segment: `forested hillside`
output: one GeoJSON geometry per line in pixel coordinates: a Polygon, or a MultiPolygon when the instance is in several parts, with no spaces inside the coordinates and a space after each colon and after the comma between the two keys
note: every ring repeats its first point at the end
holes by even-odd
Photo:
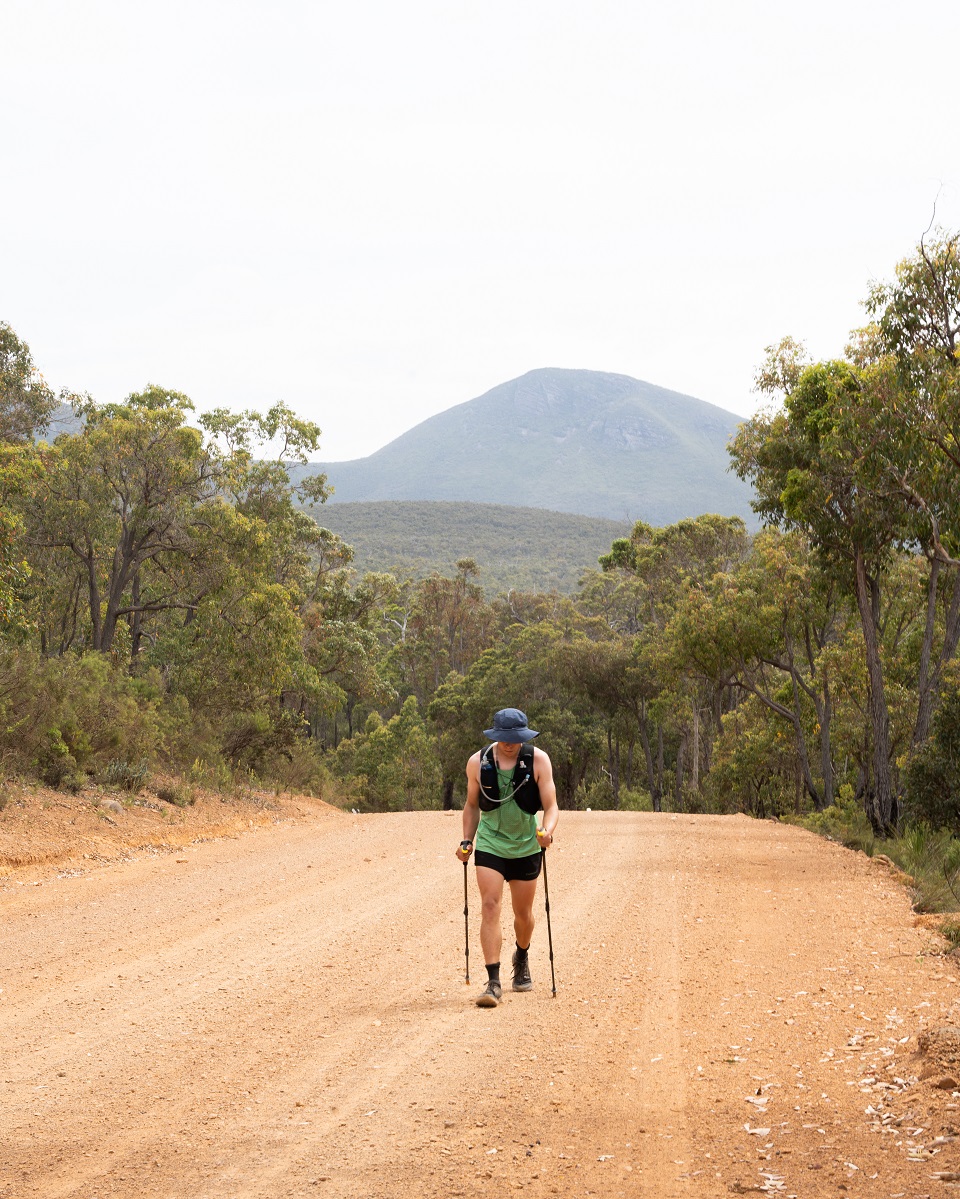
{"type": "Polygon", "coordinates": [[[328,504],[314,512],[317,519],[350,544],[354,552],[353,566],[361,572],[386,569],[395,574],[419,577],[432,573],[451,574],[460,558],[472,558],[477,566],[477,580],[489,595],[512,590],[574,593],[585,570],[596,569],[599,557],[608,550],[614,538],[629,534],[631,524],[543,510],[470,503],[385,501],[366,503],[328,504]]]}
{"type": "Polygon", "coordinates": [[[309,468],[327,473],[334,488],[333,502],[397,500],[448,500],[539,508],[624,521],[664,525],[709,511],[738,516],[754,527],[750,486],[729,471],[728,444],[741,418],[700,400],[622,375],[582,370],[541,369],[532,372],[428,419],[367,458],[350,462],[323,463],[309,468]]]}
{"type": "MultiPolygon", "coordinates": [[[[741,426],[729,451],[736,473],[752,486],[764,530],[753,536],[737,515],[703,514],[661,525],[635,522],[569,596],[531,584],[499,596],[468,552],[423,576],[368,555],[358,571],[347,539],[323,527],[327,481],[302,469],[316,455],[320,430],[279,404],[265,412],[195,414],[186,395],[152,386],[115,405],[64,396],[85,419],[73,432],[42,436],[55,403],[17,332],[0,325],[0,761],[4,772],[75,790],[112,779],[132,788],[159,765],[197,781],[251,779],[308,789],[365,810],[412,809],[458,802],[466,760],[497,707],[526,709],[553,759],[561,805],[816,815],[825,822],[858,818],[866,836],[885,837],[912,821],[951,830],[960,827],[960,450],[960,262],[957,235],[939,233],[867,295],[867,325],[854,333],[845,358],[812,363],[791,338],[769,349],[757,381],[772,406],[741,426]]],[[[475,510],[397,508],[398,523],[427,525],[429,510],[470,524],[475,510]]],[[[484,509],[475,531],[488,542],[502,512],[484,509]]],[[[448,534],[447,553],[474,546],[460,530],[448,534]]],[[[505,548],[516,534],[508,513],[498,535],[505,548]]]]}

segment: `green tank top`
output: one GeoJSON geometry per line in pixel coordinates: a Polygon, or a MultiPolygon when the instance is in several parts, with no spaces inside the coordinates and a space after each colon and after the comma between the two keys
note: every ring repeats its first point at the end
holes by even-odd
{"type": "Polygon", "coordinates": [[[526,857],[541,851],[536,836],[537,821],[535,816],[527,814],[518,806],[513,797],[513,769],[504,772],[497,768],[499,794],[503,799],[496,809],[488,812],[481,812],[475,847],[479,851],[491,853],[499,857],[511,859],[526,857]]]}

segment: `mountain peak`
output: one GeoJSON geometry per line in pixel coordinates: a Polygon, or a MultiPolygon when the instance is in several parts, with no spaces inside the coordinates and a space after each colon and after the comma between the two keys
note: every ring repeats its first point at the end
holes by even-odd
{"type": "Polygon", "coordinates": [[[741,418],[705,402],[619,373],[540,367],[425,420],[367,458],[320,465],[336,489],[332,502],[383,500],[453,500],[535,507],[622,520],[642,519],[658,526],[707,511],[740,516],[753,526],[749,487],[728,472],[727,444],[741,418]]]}

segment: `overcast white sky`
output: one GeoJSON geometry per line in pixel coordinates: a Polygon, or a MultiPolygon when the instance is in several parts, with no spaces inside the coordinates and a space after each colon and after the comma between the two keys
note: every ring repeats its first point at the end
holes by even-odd
{"type": "Polygon", "coordinates": [[[470,5],[443,0],[271,0],[175,0],[149,6],[116,0],[0,0],[0,111],[4,113],[0,189],[0,318],[16,328],[50,382],[112,401],[151,382],[187,392],[199,406],[265,407],[279,398],[322,426],[322,459],[364,456],[427,417],[538,366],[558,366],[623,372],[748,415],[753,409],[752,377],[767,344],[793,333],[819,357],[840,353],[871,278],[887,277],[924,232],[936,200],[941,224],[960,228],[960,161],[956,122],[960,7],[955,0],[812,0],[788,6],[773,0],[699,0],[653,5],[626,0],[493,0],[470,5]]]}

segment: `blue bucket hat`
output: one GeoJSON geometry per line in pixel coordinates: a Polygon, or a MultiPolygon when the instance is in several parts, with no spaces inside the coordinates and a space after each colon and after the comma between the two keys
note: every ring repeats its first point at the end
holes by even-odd
{"type": "Polygon", "coordinates": [[[527,727],[527,718],[525,713],[517,709],[507,708],[497,712],[494,716],[493,727],[484,731],[484,735],[492,741],[514,744],[527,742],[539,735],[537,731],[527,727]]]}

